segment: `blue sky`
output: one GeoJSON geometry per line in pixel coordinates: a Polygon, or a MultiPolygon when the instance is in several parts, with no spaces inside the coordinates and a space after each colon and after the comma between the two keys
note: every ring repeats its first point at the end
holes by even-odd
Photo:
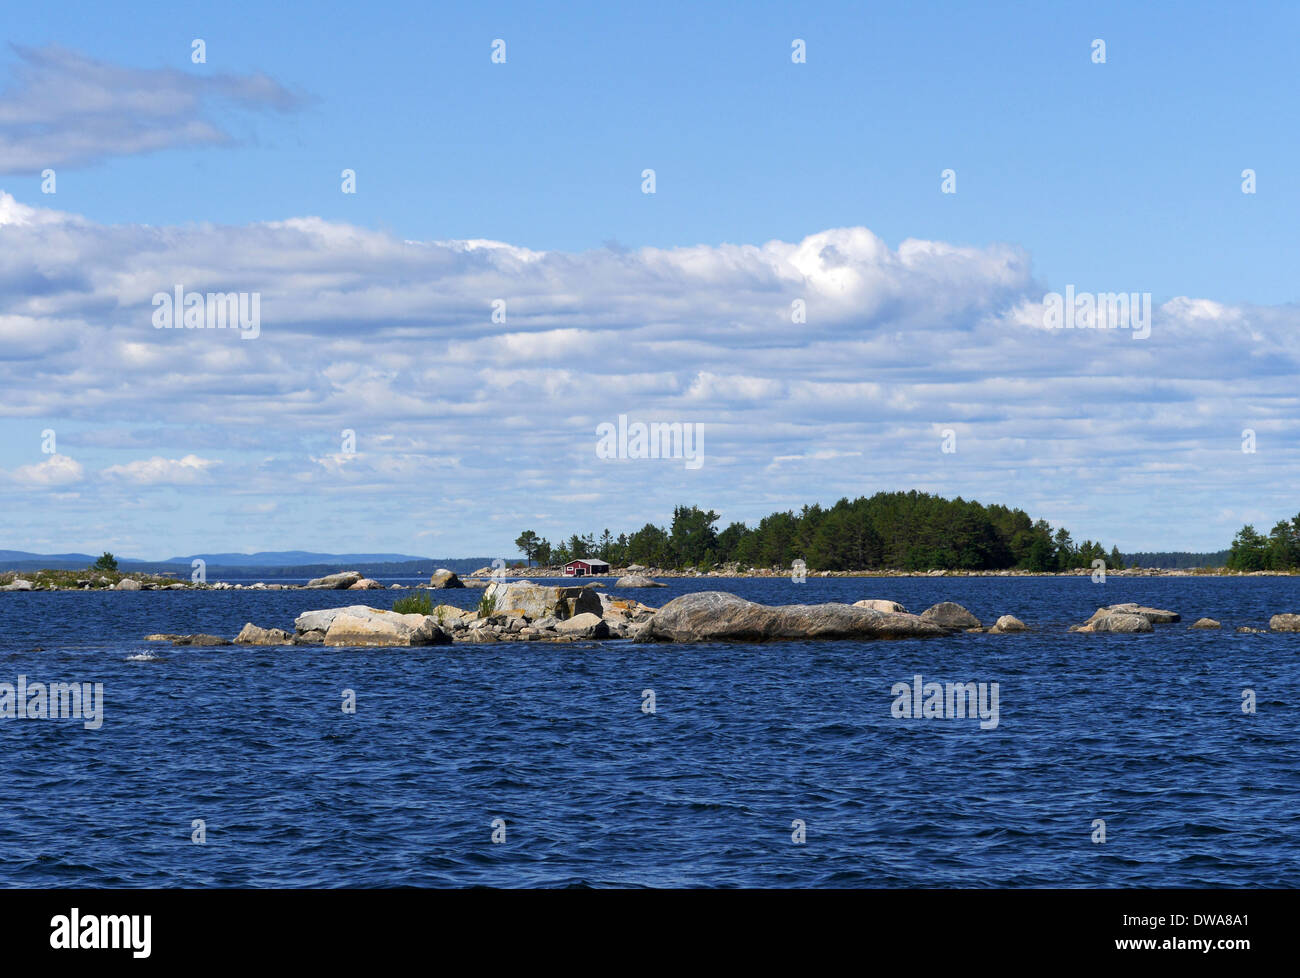
{"type": "Polygon", "coordinates": [[[231,549],[400,550],[442,555],[506,551],[524,526],[548,535],[665,520],[676,502],[702,503],[742,521],[803,502],[913,487],[1016,505],[1122,549],[1222,547],[1245,520],[1267,524],[1296,512],[1298,168],[1292,5],[898,4],[563,5],[234,5],[138,4],[129,18],[97,4],[49,4],[10,15],[0,61],[0,230],[0,539],[18,550],[111,549],[144,556],[231,549]],[[262,293],[262,336],[153,331],[149,297],[174,285],[262,293]],[[1042,332],[1033,305],[1068,284],[1097,292],[1150,292],[1157,312],[1148,341],[1119,331],[1042,332]],[[708,462],[692,472],[659,460],[597,460],[594,427],[619,415],[705,426],[708,462]],[[806,299],[808,323],[790,323],[790,302],[806,299]],[[357,194],[340,193],[342,169],[357,171],[357,194]],[[492,299],[507,299],[507,323],[490,322],[492,299]],[[342,429],[357,431],[357,453],[339,452],[342,429]],[[1241,453],[1242,429],[1257,431],[1258,452],[1241,453]],[[938,452],[943,430],[957,432],[957,452],[938,452]],[[207,64],[191,63],[192,39],[205,40],[207,64]],[[57,193],[41,193],[44,168],[56,169],[57,193]],[[644,168],[656,170],[656,194],[640,192],[644,168]],[[793,39],[806,41],[807,63],[791,63],[793,39]],[[1241,193],[1244,168],[1256,171],[1257,193],[1241,193]],[[506,41],[506,64],[489,59],[495,38],[506,41]],[[57,453],[41,452],[44,430],[57,432],[57,453]],[[1106,63],[1091,60],[1095,38],[1106,41],[1106,63]],[[958,192],[939,191],[949,167],[958,192]]]}

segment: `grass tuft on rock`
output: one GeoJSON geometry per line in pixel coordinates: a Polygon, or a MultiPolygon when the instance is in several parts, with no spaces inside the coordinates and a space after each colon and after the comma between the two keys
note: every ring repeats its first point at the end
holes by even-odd
{"type": "Polygon", "coordinates": [[[392,611],[402,614],[418,614],[427,616],[432,614],[433,610],[432,600],[428,594],[418,594],[403,597],[394,602],[392,611]]]}

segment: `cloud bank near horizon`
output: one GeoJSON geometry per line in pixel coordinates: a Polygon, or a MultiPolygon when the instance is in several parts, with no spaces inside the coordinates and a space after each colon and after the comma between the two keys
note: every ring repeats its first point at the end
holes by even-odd
{"type": "Polygon", "coordinates": [[[415,536],[440,555],[506,550],[523,527],[551,536],[664,521],[676,503],[703,504],[741,521],[800,504],[908,487],[1013,505],[1121,549],[1219,549],[1243,521],[1267,524],[1295,511],[1300,310],[1177,296],[1155,303],[1147,340],[1122,329],[1044,329],[1043,294],[1066,284],[1038,282],[1023,250],[907,239],[893,249],[864,227],[829,229],[792,242],[544,253],[493,241],[417,241],[312,217],[245,225],[102,225],[72,214],[26,206],[0,191],[0,502],[0,534],[19,550],[116,548],[146,555],[214,549],[403,550],[415,536]],[[677,460],[597,458],[597,426],[625,414],[633,421],[700,424],[707,433],[704,465],[692,471],[677,460]],[[154,329],[155,294],[183,291],[260,294],[260,336],[247,340],[231,329],[154,329]],[[1257,452],[1242,453],[1243,429],[1256,432],[1257,452]]]}

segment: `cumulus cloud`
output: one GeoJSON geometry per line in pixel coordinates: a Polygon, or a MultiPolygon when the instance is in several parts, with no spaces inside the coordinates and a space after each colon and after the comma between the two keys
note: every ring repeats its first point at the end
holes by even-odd
{"type": "Polygon", "coordinates": [[[350,525],[376,546],[399,550],[410,521],[438,532],[449,553],[503,550],[527,522],[543,534],[638,526],[686,501],[712,506],[729,519],[752,519],[774,509],[888,489],[916,488],[1011,504],[1123,547],[1223,545],[1235,529],[1225,511],[1293,511],[1300,355],[1300,311],[1180,296],[1153,303],[1151,337],[1136,341],[1129,330],[1044,330],[1043,295],[1062,286],[1035,279],[1028,255],[1011,246],[972,247],[909,239],[893,249],[866,228],[829,229],[793,242],[547,253],[488,241],[416,241],[311,217],[241,226],[106,226],[0,197],[0,421],[13,427],[51,418],[78,425],[78,440],[103,458],[102,497],[78,505],[117,506],[114,486],[206,485],[247,499],[241,534],[263,524],[284,546],[300,545],[328,513],[339,537],[314,549],[358,550],[350,525]],[[198,292],[259,292],[262,335],[247,342],[229,330],[153,329],[152,296],[179,286],[198,292]],[[596,427],[624,413],[633,421],[702,424],[707,430],[705,464],[689,471],[677,460],[598,459],[596,427]],[[1258,452],[1241,453],[1242,429],[1257,431],[1258,452]],[[340,450],[343,429],[356,432],[356,455],[340,450]],[[941,452],[942,430],[956,431],[956,452],[941,452]],[[492,321],[497,299],[505,300],[505,322],[492,321]],[[256,507],[283,500],[273,516],[256,507]]]}
{"type": "Polygon", "coordinates": [[[265,75],[202,74],[170,69],[140,69],[105,63],[56,45],[35,48],[12,46],[17,61],[11,82],[0,94],[0,173],[31,173],[47,167],[80,166],[108,158],[173,148],[225,144],[234,138],[211,117],[214,105],[232,106],[243,109],[289,111],[304,101],[265,75]]]}
{"type": "Polygon", "coordinates": [[[142,485],[190,485],[204,481],[210,469],[221,463],[192,455],[179,459],[168,459],[160,456],[107,467],[101,473],[104,478],[142,485]]]}
{"type": "Polygon", "coordinates": [[[84,474],[83,466],[72,458],[58,454],[52,454],[44,462],[17,467],[10,475],[10,480],[20,486],[34,488],[60,486],[64,486],[82,481],[84,474]]]}

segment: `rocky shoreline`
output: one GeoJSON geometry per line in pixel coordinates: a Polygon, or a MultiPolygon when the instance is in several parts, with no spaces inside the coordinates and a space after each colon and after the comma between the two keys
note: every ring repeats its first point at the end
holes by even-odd
{"type": "MultiPolygon", "coordinates": [[[[347,589],[352,590],[399,590],[489,587],[490,581],[538,578],[590,581],[594,579],[565,576],[562,568],[507,568],[505,574],[486,566],[463,578],[449,570],[440,569],[433,574],[429,585],[385,584],[354,571],[341,572],[301,584],[277,582],[191,582],[160,575],[53,571],[0,573],[0,592],[39,591],[277,590],[347,589]]],[[[791,570],[779,568],[699,571],[652,568],[635,565],[614,570],[599,581],[613,577],[612,587],[663,587],[654,578],[704,579],[791,578],[791,570]]],[[[1018,570],[977,571],[932,570],[928,571],[806,571],[806,578],[868,578],[873,579],[959,577],[1090,577],[1092,570],[1078,569],[1065,572],[1034,572],[1018,570]]],[[[1296,576],[1294,572],[1276,571],[1233,572],[1223,568],[1189,570],[1175,569],[1132,568],[1106,571],[1108,577],[1279,577],[1296,576]]]]}
{"type": "MultiPolygon", "coordinates": [[[[440,604],[429,614],[408,614],[358,605],[307,611],[295,618],[293,631],[247,624],[233,640],[211,635],[149,635],[147,641],[170,641],[176,645],[221,645],[371,647],[403,647],[511,641],[576,642],[586,640],[621,639],[647,643],[746,642],[809,639],[869,639],[932,638],[961,633],[1014,634],[1032,631],[1029,625],[1012,615],[1002,615],[989,627],[959,603],[941,602],[915,615],[899,603],[884,599],[864,599],[856,602],[766,606],[722,591],[703,591],[677,597],[660,608],[602,593],[589,585],[560,587],[521,581],[491,581],[476,611],[440,604]]],[[[1178,612],[1126,603],[1099,608],[1086,622],[1068,628],[1071,633],[1142,634],[1183,620],[1178,612]]],[[[1300,633],[1300,614],[1276,614],[1270,620],[1270,631],[1300,633]]],[[[1222,628],[1219,621],[1199,618],[1190,629],[1222,628]]],[[[1239,626],[1237,632],[1263,632],[1248,626],[1239,626]]]]}
{"type": "MultiPolygon", "coordinates": [[[[160,575],[129,575],[116,573],[111,577],[103,572],[88,577],[66,572],[42,572],[32,575],[36,580],[24,578],[12,571],[0,575],[0,591],[111,591],[202,590],[393,590],[461,588],[468,586],[451,571],[440,569],[432,575],[430,583],[425,585],[383,584],[354,571],[341,572],[301,584],[256,582],[251,584],[222,582],[187,582],[160,575]],[[55,578],[43,575],[58,574],[55,578]]],[[[474,581],[468,587],[487,587],[486,582],[474,581]]]]}
{"type": "MultiPolygon", "coordinates": [[[[852,571],[818,571],[808,568],[806,578],[907,578],[962,577],[1090,577],[1094,571],[1086,567],[1060,572],[1031,571],[1015,569],[991,570],[958,570],[936,569],[921,571],[891,569],[852,571]]],[[[791,568],[716,569],[707,571],[654,568],[638,565],[630,565],[624,568],[613,568],[609,576],[643,575],[653,578],[718,578],[722,579],[771,578],[791,578],[791,568]]],[[[1288,571],[1263,571],[1241,572],[1219,567],[1190,569],[1174,568],[1129,568],[1106,571],[1107,577],[1131,578],[1144,577],[1279,577],[1297,576],[1300,572],[1288,571]]],[[[548,578],[566,577],[562,567],[519,567],[507,568],[508,576],[548,578]]],[[[483,567],[466,576],[470,579],[490,578],[493,574],[493,568],[483,567]]]]}

